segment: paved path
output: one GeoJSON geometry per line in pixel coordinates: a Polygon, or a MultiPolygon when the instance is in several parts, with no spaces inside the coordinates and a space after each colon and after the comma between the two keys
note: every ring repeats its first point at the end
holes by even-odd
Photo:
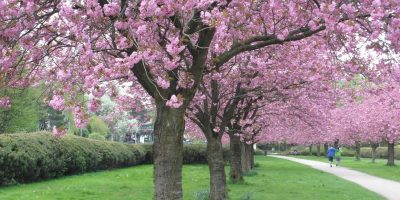
{"type": "Polygon", "coordinates": [[[300,163],[325,172],[330,173],[339,177],[350,181],[356,183],[369,190],[379,194],[389,200],[400,200],[400,182],[393,181],[373,176],[357,171],[353,170],[343,167],[335,167],[335,166],[331,168],[327,161],[326,163],[322,162],[309,160],[290,157],[286,156],[270,155],[272,157],[284,159],[300,163]]]}

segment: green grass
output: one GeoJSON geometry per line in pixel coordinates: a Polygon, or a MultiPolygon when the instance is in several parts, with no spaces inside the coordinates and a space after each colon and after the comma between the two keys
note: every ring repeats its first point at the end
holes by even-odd
{"type": "MultiPolygon", "coordinates": [[[[387,159],[376,159],[376,163],[372,163],[370,158],[363,158],[359,161],[356,161],[354,157],[342,157],[342,161],[341,165],[345,167],[346,167],[360,171],[376,176],[392,180],[399,181],[400,181],[400,166],[396,165],[397,166],[386,166],[387,159]]],[[[298,158],[302,158],[312,160],[316,160],[320,161],[327,162],[327,158],[314,156],[294,156],[298,158]]],[[[399,164],[399,161],[395,161],[398,162],[395,164],[399,164]]]]}
{"type": "MultiPolygon", "coordinates": [[[[332,175],[312,169],[308,167],[289,161],[261,156],[257,156],[256,160],[258,167],[256,168],[257,174],[253,176],[245,176],[245,183],[228,186],[230,196],[232,200],[248,199],[257,200],[281,200],[292,199],[301,200],[316,199],[320,200],[329,199],[361,199],[365,200],[370,199],[383,199],[383,198],[352,183],[338,178],[332,175]]],[[[93,199],[100,200],[148,200],[152,199],[152,165],[143,165],[134,167],[109,171],[90,173],[82,175],[72,176],[36,183],[0,188],[0,200],[23,200],[27,199],[54,200],[60,199],[67,200],[89,200],[93,199]]],[[[208,189],[209,180],[208,169],[206,165],[185,165],[183,174],[184,200],[190,200],[195,199],[194,194],[208,189]]]]}

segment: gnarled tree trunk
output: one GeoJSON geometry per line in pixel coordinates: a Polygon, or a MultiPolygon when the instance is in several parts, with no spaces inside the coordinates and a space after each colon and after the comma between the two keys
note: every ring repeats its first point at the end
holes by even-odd
{"type": "Polygon", "coordinates": [[[395,148],[394,142],[389,142],[388,145],[388,154],[387,165],[390,166],[394,166],[395,164],[395,150],[394,146],[395,148]]]}
{"type": "Polygon", "coordinates": [[[233,183],[242,182],[243,180],[243,175],[241,161],[241,144],[240,137],[232,133],[229,134],[230,140],[230,150],[231,154],[230,163],[230,179],[233,183]]]}
{"type": "Polygon", "coordinates": [[[355,158],[358,162],[360,159],[360,150],[361,146],[360,142],[356,141],[355,143],[355,147],[356,155],[355,153],[355,158]]]}
{"type": "Polygon", "coordinates": [[[312,143],[309,147],[309,155],[312,156],[313,155],[312,152],[312,143]]]}
{"type": "Polygon", "coordinates": [[[185,125],[184,120],[184,114],[185,110],[182,108],[176,109],[170,108],[162,104],[157,104],[157,114],[154,131],[154,143],[153,147],[154,155],[154,184],[155,188],[154,195],[154,200],[182,200],[182,182],[183,138],[183,134],[185,125]]]}
{"type": "Polygon", "coordinates": [[[379,143],[371,143],[371,162],[374,163],[375,163],[376,157],[376,151],[379,145],[379,143]]]}
{"type": "Polygon", "coordinates": [[[228,199],[226,183],[226,178],[224,164],[223,152],[223,148],[221,140],[218,136],[214,136],[210,135],[207,139],[207,151],[208,163],[210,174],[210,191],[209,200],[224,200],[228,199]]]}

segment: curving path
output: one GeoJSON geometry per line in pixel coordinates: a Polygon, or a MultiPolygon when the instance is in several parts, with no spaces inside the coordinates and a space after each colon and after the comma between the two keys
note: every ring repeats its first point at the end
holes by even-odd
{"type": "Polygon", "coordinates": [[[284,159],[300,163],[325,172],[335,175],[339,177],[355,183],[369,190],[379,194],[389,200],[400,200],[400,182],[393,181],[381,178],[350,169],[343,167],[335,167],[335,166],[331,168],[327,162],[326,163],[322,162],[309,160],[277,155],[269,155],[272,157],[284,159]]]}

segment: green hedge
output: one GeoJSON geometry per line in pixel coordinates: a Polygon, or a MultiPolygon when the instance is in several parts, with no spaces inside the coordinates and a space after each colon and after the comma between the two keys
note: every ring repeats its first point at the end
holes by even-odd
{"type": "MultiPolygon", "coordinates": [[[[371,155],[372,149],[369,147],[362,147],[360,151],[360,156],[363,158],[371,158],[372,153],[371,155]]],[[[355,150],[351,148],[343,147],[341,147],[342,151],[342,156],[350,157],[354,157],[355,155],[355,150]]],[[[378,147],[377,150],[377,157],[375,158],[380,158],[387,159],[387,147],[378,147]]],[[[296,149],[300,152],[299,155],[310,155],[308,147],[304,146],[294,146],[296,147],[292,147],[292,149],[296,149]]],[[[395,148],[395,158],[400,160],[400,147],[398,144],[395,148]]],[[[317,155],[317,149],[315,145],[314,145],[312,149],[312,153],[313,155],[317,155]]],[[[288,156],[292,150],[288,150],[283,152],[281,153],[288,156]]],[[[324,154],[324,149],[322,145],[321,146],[321,155],[323,156],[327,154],[325,152],[324,154]]]]}
{"type": "MultiPolygon", "coordinates": [[[[207,163],[207,149],[206,145],[202,144],[188,144],[183,146],[183,164],[203,164],[207,163]]],[[[142,144],[141,146],[144,148],[146,153],[145,158],[145,163],[150,164],[153,162],[153,145],[151,144],[142,144]]],[[[228,162],[230,154],[229,150],[229,147],[225,146],[223,147],[224,155],[224,160],[228,162]]]]}
{"type": "Polygon", "coordinates": [[[7,185],[17,183],[22,183],[57,177],[66,175],[126,166],[131,166],[143,163],[145,156],[145,151],[141,146],[127,145],[119,143],[94,140],[75,136],[67,136],[60,138],[55,138],[49,133],[40,132],[42,133],[30,133],[4,134],[0,135],[0,185],[7,185]]]}
{"type": "MultiPolygon", "coordinates": [[[[152,164],[153,160],[153,144],[146,144],[136,145],[105,141],[96,140],[70,135],[59,138],[53,137],[50,133],[42,132],[32,133],[0,134],[0,185],[8,185],[18,183],[24,183],[53,178],[67,175],[114,168],[118,167],[131,166],[144,163],[152,164]]],[[[207,163],[207,158],[206,145],[202,144],[183,145],[183,164],[202,164],[207,163]]],[[[228,162],[229,156],[229,148],[224,146],[224,160],[228,162]]]]}
{"type": "Polygon", "coordinates": [[[265,151],[260,149],[256,149],[255,151],[254,149],[254,155],[265,155],[265,151]]]}
{"type": "MultiPolygon", "coordinates": [[[[376,158],[380,158],[387,159],[388,156],[387,147],[378,147],[376,151],[376,158]]],[[[371,158],[372,154],[372,149],[368,147],[364,147],[366,148],[361,148],[361,149],[360,153],[361,157],[366,158],[371,158]]],[[[400,160],[400,148],[396,147],[395,150],[395,158],[399,160],[400,160]]]]}
{"type": "MultiPolygon", "coordinates": [[[[299,151],[299,155],[310,156],[309,147],[303,146],[293,146],[291,150],[287,150],[282,152],[282,154],[286,155],[290,155],[290,152],[295,149],[299,151]]],[[[349,148],[343,147],[341,147],[342,151],[342,156],[346,156],[350,157],[355,156],[355,150],[349,148]]],[[[313,145],[312,150],[312,155],[317,156],[317,146],[315,145],[313,145]]],[[[325,150],[323,145],[322,144],[320,150],[321,156],[325,156],[326,154],[325,150]]]]}

